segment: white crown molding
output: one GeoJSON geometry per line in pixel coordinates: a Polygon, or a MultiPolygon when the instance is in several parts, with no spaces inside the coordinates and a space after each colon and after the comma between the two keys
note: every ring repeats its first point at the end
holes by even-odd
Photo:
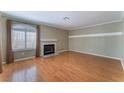
{"type": "Polygon", "coordinates": [[[89,28],[99,26],[109,24],[115,23],[122,22],[122,19],[119,20],[108,22],[101,23],[92,25],[84,26],[80,27],[82,26],[78,27],[76,27],[69,30],[70,31],[79,30],[89,28]]]}

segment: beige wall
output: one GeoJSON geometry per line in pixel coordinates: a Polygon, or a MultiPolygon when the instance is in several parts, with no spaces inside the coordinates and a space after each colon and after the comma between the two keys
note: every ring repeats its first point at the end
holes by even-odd
{"type": "Polygon", "coordinates": [[[122,30],[123,34],[123,35],[122,39],[123,37],[122,42],[122,50],[123,48],[122,55],[122,60],[123,70],[124,68],[124,16],[123,19],[123,32],[122,30]]]}
{"type": "MultiPolygon", "coordinates": [[[[2,20],[1,15],[0,13],[0,47],[1,47],[2,41],[2,25],[1,20],[2,22],[1,18],[2,20]]],[[[1,52],[1,48],[0,49],[1,52]]]]}
{"type": "MultiPolygon", "coordinates": [[[[62,30],[47,26],[41,25],[41,39],[55,39],[59,40],[57,42],[57,52],[61,51],[62,50],[68,50],[68,31],[62,30]]],[[[3,62],[7,61],[6,60],[6,22],[7,18],[6,17],[2,17],[2,25],[3,29],[2,36],[2,48],[3,62]]],[[[17,59],[29,57],[35,56],[35,50],[28,51],[28,50],[26,51],[22,51],[14,52],[14,56],[16,60],[17,59]]]]}
{"type": "Polygon", "coordinates": [[[56,41],[57,45],[57,51],[60,52],[58,51],[68,50],[68,31],[63,30],[54,28],[47,26],[43,26],[42,24],[41,29],[41,39],[57,39],[57,43],[56,41]]]}
{"type": "Polygon", "coordinates": [[[1,20],[2,26],[2,31],[3,29],[2,34],[2,58],[3,56],[2,61],[5,61],[6,57],[6,27],[5,23],[6,25],[5,21],[6,23],[6,18],[3,18],[2,16],[1,20]]]}
{"type": "MultiPolygon", "coordinates": [[[[102,55],[111,57],[120,58],[121,58],[122,54],[121,56],[121,37],[122,39],[121,35],[119,36],[103,36],[97,37],[99,36],[91,37],[85,37],[69,38],[69,50],[77,51],[85,53],[88,53],[102,55]]],[[[69,34],[69,36],[84,35],[105,33],[122,32],[122,22],[117,22],[119,23],[114,23],[101,25],[87,28],[79,30],[74,31],[70,31],[69,34]]]]}

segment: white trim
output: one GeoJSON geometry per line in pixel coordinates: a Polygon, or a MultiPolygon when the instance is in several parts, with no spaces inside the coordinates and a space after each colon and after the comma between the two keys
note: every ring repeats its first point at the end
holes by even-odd
{"type": "Polygon", "coordinates": [[[44,52],[44,45],[53,44],[55,45],[55,53],[53,54],[49,54],[52,55],[57,55],[58,54],[56,48],[57,50],[56,46],[57,48],[56,44],[57,46],[56,42],[52,41],[53,42],[41,42],[41,51],[42,49],[41,53],[42,51],[41,56],[46,57],[44,56],[48,56],[49,55],[44,55],[43,50],[44,52]]]}
{"type": "Polygon", "coordinates": [[[80,53],[92,55],[102,57],[113,59],[118,60],[121,62],[122,59],[117,57],[106,56],[104,55],[92,53],[85,52],[74,50],[69,50],[72,51],[80,53]]]}
{"type": "Polygon", "coordinates": [[[70,31],[79,30],[87,28],[95,27],[98,26],[105,25],[109,24],[114,23],[122,22],[122,19],[118,20],[109,22],[100,23],[93,25],[84,26],[80,27],[76,27],[69,30],[70,31]]]}
{"type": "MultiPolygon", "coordinates": [[[[34,56],[30,57],[23,58],[17,59],[15,59],[14,62],[22,61],[32,59],[36,57],[34,56]]],[[[6,64],[5,60],[4,62],[3,60],[2,64],[6,64]]]]}
{"type": "Polygon", "coordinates": [[[57,53],[53,53],[55,54],[51,54],[43,56],[41,54],[42,58],[45,58],[55,56],[59,54],[57,53]]]}
{"type": "Polygon", "coordinates": [[[78,52],[79,53],[92,55],[96,56],[103,57],[111,59],[114,59],[120,61],[120,62],[122,66],[124,72],[124,60],[122,60],[122,58],[113,57],[102,55],[93,53],[89,53],[80,51],[72,50],[68,50],[71,51],[78,52]]]}
{"type": "Polygon", "coordinates": [[[122,58],[121,63],[123,70],[124,72],[124,60],[122,58]]]}
{"type": "Polygon", "coordinates": [[[54,42],[59,41],[56,39],[41,39],[41,41],[46,42],[51,42],[49,41],[54,42]]]}
{"type": "Polygon", "coordinates": [[[113,32],[111,33],[102,33],[94,34],[90,34],[78,35],[74,35],[68,37],[70,38],[74,38],[87,37],[99,37],[112,36],[121,36],[122,34],[122,32],[113,32]]]}
{"type": "Polygon", "coordinates": [[[57,53],[62,53],[67,51],[69,50],[61,50],[57,53]]]}
{"type": "Polygon", "coordinates": [[[14,60],[15,62],[20,61],[31,59],[32,59],[36,56],[31,56],[33,57],[29,57],[17,59],[14,60]]]}

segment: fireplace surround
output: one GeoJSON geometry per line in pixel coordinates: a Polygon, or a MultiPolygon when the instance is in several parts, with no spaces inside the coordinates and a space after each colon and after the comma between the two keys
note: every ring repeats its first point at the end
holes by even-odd
{"type": "Polygon", "coordinates": [[[42,47],[44,47],[43,54],[46,55],[54,54],[55,52],[55,44],[46,44],[42,47]]]}
{"type": "Polygon", "coordinates": [[[42,55],[40,55],[44,57],[56,55],[57,54],[56,47],[57,47],[56,44],[57,40],[53,39],[44,39],[46,40],[42,40],[41,43],[41,51],[42,55]]]}

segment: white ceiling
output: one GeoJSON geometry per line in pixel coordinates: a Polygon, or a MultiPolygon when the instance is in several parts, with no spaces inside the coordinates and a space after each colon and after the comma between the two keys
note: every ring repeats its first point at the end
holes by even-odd
{"type": "Polygon", "coordinates": [[[64,11],[17,11],[19,12],[15,11],[4,11],[3,13],[8,15],[11,16],[23,19],[25,19],[33,21],[51,26],[59,28],[68,30],[72,30],[73,28],[73,30],[81,27],[85,27],[87,26],[99,24],[109,22],[117,21],[121,19],[121,12],[119,11],[108,11],[110,12],[104,11],[66,11],[68,12],[64,11]],[[68,17],[71,19],[67,21],[65,21],[63,19],[64,17],[68,17]]]}

